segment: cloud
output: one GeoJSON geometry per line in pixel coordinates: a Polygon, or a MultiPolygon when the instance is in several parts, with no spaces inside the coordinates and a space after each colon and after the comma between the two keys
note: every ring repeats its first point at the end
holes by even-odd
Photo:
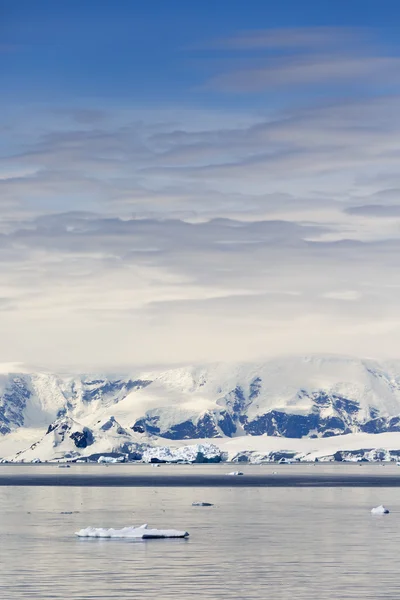
{"type": "MultiPolygon", "coordinates": [[[[400,127],[397,59],[363,39],[342,33],[346,41],[338,51],[338,31],[317,29],[246,33],[225,44],[224,53],[249,48],[249,89],[263,89],[274,81],[273,89],[306,83],[316,87],[318,97],[292,95],[262,111],[244,103],[240,110],[227,103],[223,109],[135,109],[116,107],[54,105],[8,114],[4,121],[0,161],[0,336],[8,342],[0,348],[0,359],[59,365],[69,363],[106,365],[223,360],[253,360],[277,354],[312,351],[398,356],[400,281],[399,277],[400,127]],[[356,80],[386,81],[388,71],[393,75],[390,95],[378,84],[376,93],[325,96],[321,81],[356,80]]],[[[234,85],[242,76],[237,68],[216,77],[231,77],[234,85]]]]}
{"type": "Polygon", "coordinates": [[[225,69],[211,77],[205,88],[226,92],[251,93],[282,88],[320,86],[331,89],[339,84],[352,90],[359,86],[370,85],[372,79],[376,84],[390,86],[400,83],[400,58],[387,49],[374,38],[372,30],[332,27],[317,27],[313,28],[276,29],[245,32],[227,39],[223,39],[214,43],[214,48],[231,52],[225,59],[225,69]]]}
{"type": "MultiPolygon", "coordinates": [[[[2,237],[0,281],[4,294],[0,309],[0,332],[6,333],[19,321],[23,337],[11,340],[11,347],[16,349],[42,327],[43,356],[58,335],[61,347],[56,360],[71,360],[74,337],[80,329],[79,346],[74,346],[75,359],[81,361],[88,357],[99,364],[110,362],[109,343],[113,348],[113,361],[126,363],[127,347],[133,362],[180,361],[188,359],[188,346],[192,360],[255,358],[257,354],[282,353],[290,339],[292,349],[300,346],[297,336],[307,334],[307,327],[319,327],[324,336],[329,334],[334,350],[339,348],[338,330],[343,333],[347,347],[349,334],[364,321],[367,327],[361,339],[365,342],[370,326],[374,328],[385,310],[385,320],[392,322],[396,316],[399,289],[392,288],[397,276],[400,240],[367,242],[349,241],[336,242],[322,241],[327,227],[272,220],[253,222],[219,219],[193,224],[178,220],[128,219],[105,218],[100,215],[78,212],[40,217],[2,237]],[[251,346],[247,350],[238,344],[240,339],[251,346]],[[101,345],[101,336],[107,336],[111,342],[101,345]],[[228,350],[226,339],[236,345],[228,350]]],[[[322,350],[325,342],[314,334],[309,349],[322,350]]],[[[34,355],[27,344],[22,359],[33,361],[34,355]]],[[[354,350],[361,343],[353,340],[354,350]]]]}
{"type": "Polygon", "coordinates": [[[333,53],[319,56],[306,56],[299,58],[287,58],[271,59],[266,63],[253,68],[240,69],[218,75],[210,80],[208,87],[227,92],[237,92],[242,93],[255,92],[282,86],[286,87],[322,84],[333,86],[344,82],[352,85],[359,84],[368,84],[372,77],[377,83],[384,84],[400,83],[400,59],[396,57],[360,57],[333,53]]]}
{"type": "Polygon", "coordinates": [[[356,206],[347,208],[346,212],[351,215],[362,216],[374,218],[400,218],[400,204],[398,205],[372,205],[356,206]]]}

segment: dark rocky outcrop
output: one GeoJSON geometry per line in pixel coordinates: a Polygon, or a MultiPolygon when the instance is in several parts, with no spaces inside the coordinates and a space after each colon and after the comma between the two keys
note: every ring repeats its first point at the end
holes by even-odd
{"type": "Polygon", "coordinates": [[[75,446],[78,448],[86,448],[94,443],[94,437],[92,432],[89,428],[84,428],[82,432],[75,432],[70,435],[70,437],[74,442],[75,446]]]}

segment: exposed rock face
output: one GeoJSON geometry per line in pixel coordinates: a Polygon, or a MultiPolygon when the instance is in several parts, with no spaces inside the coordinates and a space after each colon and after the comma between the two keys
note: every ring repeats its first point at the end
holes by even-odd
{"type": "MultiPolygon", "coordinates": [[[[291,438],[314,437],[329,437],[359,431],[370,433],[380,433],[388,431],[400,431],[400,416],[371,418],[363,422],[360,416],[361,408],[359,403],[335,394],[329,394],[323,391],[308,393],[303,390],[298,391],[298,397],[309,400],[311,407],[308,414],[299,414],[273,409],[255,416],[247,414],[248,409],[252,409],[254,400],[260,394],[261,378],[256,378],[256,384],[252,382],[247,397],[241,387],[237,387],[216,403],[227,408],[207,412],[175,424],[166,429],[162,429],[163,411],[158,414],[149,414],[137,420],[131,428],[135,431],[151,434],[173,440],[227,437],[232,437],[238,432],[254,436],[268,435],[291,438]]],[[[378,409],[371,409],[369,414],[374,417],[379,413],[378,409]]]]}
{"type": "Polygon", "coordinates": [[[31,397],[31,392],[29,379],[19,376],[12,376],[6,383],[4,391],[0,398],[0,434],[7,434],[17,427],[24,426],[24,413],[27,401],[31,397]]]}
{"type": "Polygon", "coordinates": [[[90,378],[85,376],[61,377],[51,374],[10,374],[0,376],[0,434],[7,434],[16,429],[26,425],[26,415],[29,401],[29,426],[43,426],[43,422],[52,424],[56,420],[70,417],[75,418],[75,413],[84,410],[90,410],[94,406],[102,410],[106,407],[115,405],[125,399],[128,394],[144,389],[151,384],[151,380],[137,379],[90,378]]]}
{"type": "Polygon", "coordinates": [[[70,435],[70,438],[74,441],[76,448],[85,448],[88,446],[92,445],[94,441],[94,437],[92,432],[89,428],[84,428],[82,432],[75,432],[70,435]]]}

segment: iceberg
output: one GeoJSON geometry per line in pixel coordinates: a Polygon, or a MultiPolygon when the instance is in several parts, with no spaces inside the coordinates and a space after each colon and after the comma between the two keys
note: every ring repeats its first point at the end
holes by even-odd
{"type": "Polygon", "coordinates": [[[75,535],[81,538],[107,538],[140,539],[176,538],[188,538],[189,532],[170,529],[162,530],[148,528],[147,523],[138,527],[125,527],[121,529],[106,528],[97,528],[89,527],[82,529],[75,533],[75,535]]]}
{"type": "Polygon", "coordinates": [[[390,511],[382,505],[379,506],[374,508],[372,508],[371,513],[377,515],[389,514],[390,511]]]}
{"type": "Polygon", "coordinates": [[[184,464],[217,462],[221,461],[222,454],[218,447],[212,444],[196,444],[177,448],[166,446],[160,446],[150,447],[145,450],[143,454],[143,462],[150,463],[180,463],[184,464]]]}
{"type": "Polygon", "coordinates": [[[124,462],[125,458],[124,456],[116,457],[104,456],[100,456],[97,462],[101,464],[112,464],[124,462]]]}

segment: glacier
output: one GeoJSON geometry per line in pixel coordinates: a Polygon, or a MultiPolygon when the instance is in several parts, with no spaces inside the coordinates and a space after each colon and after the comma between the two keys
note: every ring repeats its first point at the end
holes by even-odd
{"type": "Polygon", "coordinates": [[[14,462],[87,460],[97,462],[103,457],[110,462],[131,461],[156,462],[218,462],[224,460],[254,463],[321,459],[341,461],[353,460],[399,460],[400,441],[394,435],[400,432],[400,361],[377,361],[344,356],[313,355],[277,358],[258,363],[194,365],[159,371],[138,371],[127,374],[99,374],[31,373],[18,366],[0,368],[0,457],[14,462]],[[387,446],[380,441],[391,435],[392,442],[387,446]],[[335,437],[338,443],[329,443],[335,437]]]}

